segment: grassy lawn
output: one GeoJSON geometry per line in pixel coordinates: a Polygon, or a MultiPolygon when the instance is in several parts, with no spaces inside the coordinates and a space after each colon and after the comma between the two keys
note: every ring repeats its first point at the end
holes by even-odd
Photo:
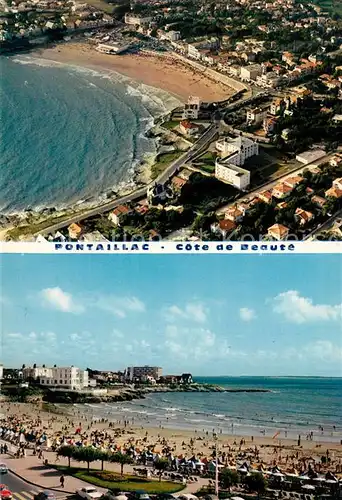
{"type": "Polygon", "coordinates": [[[89,0],[87,3],[97,9],[107,13],[108,14],[112,14],[114,10],[115,6],[115,4],[110,4],[103,0],[89,0]]]}
{"type": "Polygon", "coordinates": [[[167,153],[159,155],[155,164],[151,167],[152,179],[154,179],[164,171],[168,165],[178,158],[184,152],[180,151],[174,151],[176,152],[167,153]]]}
{"type": "Polygon", "coordinates": [[[163,123],[162,126],[167,129],[170,130],[174,129],[178,124],[179,126],[179,121],[174,120],[170,120],[163,123]]]}
{"type": "Polygon", "coordinates": [[[208,151],[201,156],[200,156],[198,160],[202,162],[210,165],[215,164],[215,162],[217,155],[214,153],[210,151],[208,151]]]}
{"type": "Polygon", "coordinates": [[[215,165],[204,164],[197,167],[207,173],[211,174],[215,173],[215,165]]]}
{"type": "Polygon", "coordinates": [[[149,494],[170,493],[175,493],[180,491],[185,488],[183,484],[167,481],[151,480],[133,475],[121,475],[112,471],[103,471],[92,469],[88,473],[86,468],[79,468],[73,467],[69,468],[65,466],[52,466],[67,474],[71,475],[88,482],[96,486],[109,489],[118,489],[122,491],[133,491],[142,490],[149,494]]]}
{"type": "MultiPolygon", "coordinates": [[[[15,240],[19,240],[20,237],[25,236],[32,235],[41,231],[50,226],[64,221],[68,219],[75,214],[65,214],[60,216],[54,217],[53,216],[49,217],[45,220],[40,222],[35,222],[24,224],[9,230],[7,234],[11,239],[15,240]]],[[[86,209],[76,212],[81,216],[86,209]]]]}

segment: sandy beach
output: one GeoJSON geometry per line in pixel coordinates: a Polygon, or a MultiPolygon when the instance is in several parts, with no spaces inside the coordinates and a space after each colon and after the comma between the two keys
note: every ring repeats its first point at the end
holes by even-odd
{"type": "Polygon", "coordinates": [[[233,94],[234,90],[207,77],[187,66],[170,55],[152,55],[144,53],[120,55],[116,56],[99,53],[90,44],[77,42],[58,45],[38,52],[39,57],[53,61],[85,67],[93,69],[114,71],[147,85],[161,89],[172,94],[183,102],[187,100],[190,95],[196,95],[203,101],[208,102],[226,99],[233,94]]]}
{"type": "MultiPolygon", "coordinates": [[[[100,447],[109,448],[114,445],[122,450],[133,446],[138,450],[148,449],[163,453],[166,447],[175,455],[189,458],[194,455],[202,459],[210,459],[215,447],[215,441],[212,433],[205,433],[195,429],[191,431],[165,429],[161,428],[147,428],[122,421],[109,425],[109,421],[101,421],[95,422],[70,406],[67,408],[68,414],[49,412],[43,409],[41,404],[1,403],[2,419],[15,420],[20,428],[24,427],[26,431],[33,430],[37,435],[46,434],[51,444],[61,439],[75,441],[81,439],[84,444],[92,444],[96,439],[100,447]],[[75,431],[79,427],[83,430],[75,437],[75,431]]],[[[228,465],[236,465],[242,456],[248,456],[256,467],[261,465],[265,467],[277,465],[284,471],[304,471],[310,462],[314,460],[321,473],[328,470],[341,475],[342,459],[342,445],[335,443],[307,441],[303,439],[300,445],[296,441],[289,439],[280,440],[262,437],[246,437],[219,435],[217,436],[219,456],[224,456],[228,465]],[[326,465],[320,464],[322,456],[330,456],[330,463],[326,465]]]]}

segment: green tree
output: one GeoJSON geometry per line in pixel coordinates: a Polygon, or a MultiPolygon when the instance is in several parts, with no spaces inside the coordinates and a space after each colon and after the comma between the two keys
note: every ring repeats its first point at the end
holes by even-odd
{"type": "Polygon", "coordinates": [[[219,477],[221,486],[223,489],[228,489],[230,492],[230,488],[235,485],[239,483],[239,478],[238,473],[227,468],[225,468],[221,470],[220,475],[219,477]]]}
{"type": "Polygon", "coordinates": [[[90,468],[90,463],[91,463],[99,459],[100,455],[100,451],[91,446],[87,446],[89,447],[75,447],[75,452],[72,458],[79,462],[85,462],[87,463],[87,467],[88,473],[90,468]]]}
{"type": "Polygon", "coordinates": [[[70,469],[70,462],[71,458],[74,458],[75,454],[76,448],[75,446],[67,445],[63,445],[57,450],[57,454],[58,456],[67,457],[68,459],[68,466],[70,469]]]}
{"type": "Polygon", "coordinates": [[[250,491],[256,492],[259,499],[259,495],[264,493],[267,487],[267,481],[262,474],[263,473],[255,473],[248,475],[245,479],[245,483],[247,487],[250,491]]]}
{"type": "Polygon", "coordinates": [[[161,481],[162,476],[163,472],[167,469],[168,465],[168,460],[165,458],[159,458],[155,461],[154,465],[155,469],[157,469],[159,473],[159,481],[161,481]]]}
{"type": "Polygon", "coordinates": [[[119,452],[112,454],[109,461],[120,464],[121,468],[121,476],[123,476],[124,465],[133,463],[133,459],[129,455],[119,452]]]}
{"type": "Polygon", "coordinates": [[[102,461],[101,462],[101,469],[103,472],[104,468],[104,462],[106,461],[110,461],[111,453],[110,453],[106,451],[99,451],[98,456],[98,460],[102,461]]]}

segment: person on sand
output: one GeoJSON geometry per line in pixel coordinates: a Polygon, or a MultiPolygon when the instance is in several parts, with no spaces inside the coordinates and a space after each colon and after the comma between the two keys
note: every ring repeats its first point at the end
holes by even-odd
{"type": "Polygon", "coordinates": [[[64,487],[64,483],[65,479],[63,474],[60,478],[60,484],[63,489],[64,487]]]}

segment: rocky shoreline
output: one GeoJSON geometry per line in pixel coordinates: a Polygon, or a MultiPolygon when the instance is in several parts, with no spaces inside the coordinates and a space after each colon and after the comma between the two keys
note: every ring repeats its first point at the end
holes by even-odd
{"type": "Polygon", "coordinates": [[[229,393],[260,393],[273,392],[268,389],[256,389],[252,388],[248,389],[231,389],[213,385],[199,384],[194,384],[196,383],[182,386],[157,386],[135,387],[107,388],[107,393],[100,393],[100,391],[92,390],[82,392],[54,390],[36,387],[25,388],[12,390],[7,390],[3,388],[2,395],[2,399],[19,402],[30,402],[59,404],[112,403],[130,401],[138,399],[144,399],[148,394],[159,393],[182,392],[193,392],[210,393],[214,392],[229,393]]]}

